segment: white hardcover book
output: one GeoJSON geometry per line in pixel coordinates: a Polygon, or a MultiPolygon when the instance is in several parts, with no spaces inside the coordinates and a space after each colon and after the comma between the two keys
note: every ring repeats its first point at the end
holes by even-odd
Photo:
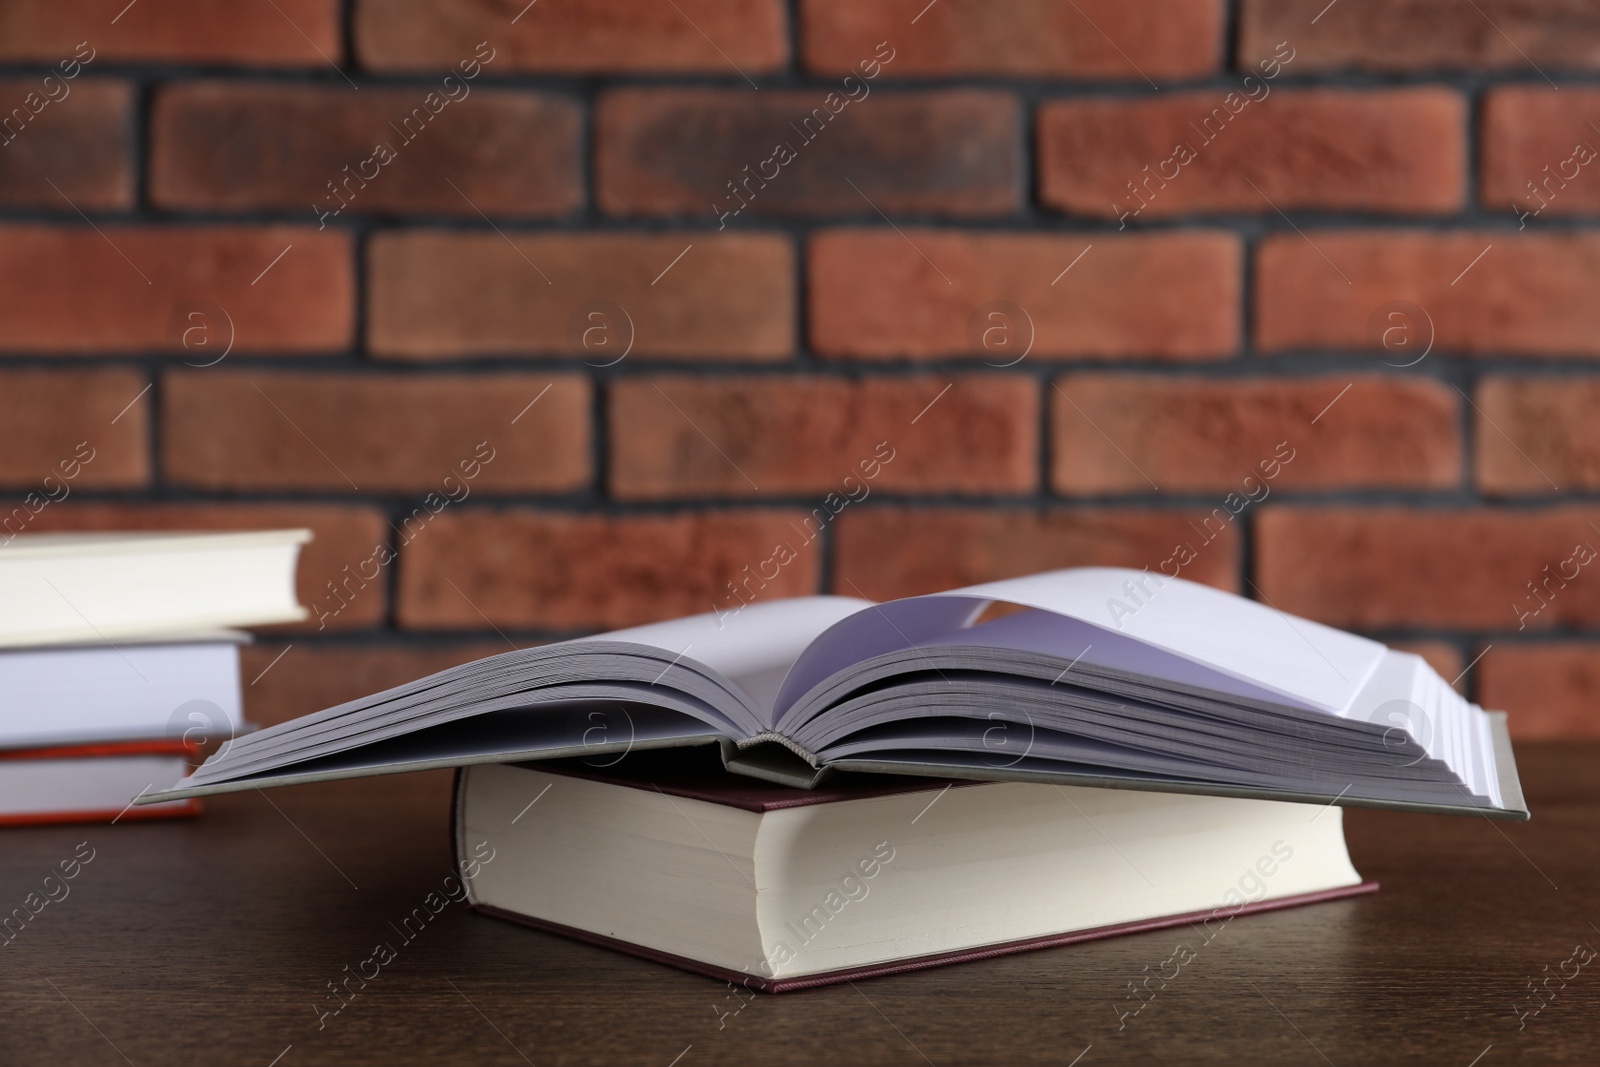
{"type": "Polygon", "coordinates": [[[0,650],[0,749],[82,744],[130,739],[181,738],[196,744],[217,743],[238,733],[242,725],[242,699],[238,648],[246,634],[217,633],[176,642],[143,642],[0,650]]]}
{"type": "Polygon", "coordinates": [[[299,547],[311,539],[310,530],[299,529],[216,533],[118,533],[24,534],[0,544],[0,648],[181,635],[221,628],[299,621],[308,615],[297,601],[294,580],[299,547]]]}

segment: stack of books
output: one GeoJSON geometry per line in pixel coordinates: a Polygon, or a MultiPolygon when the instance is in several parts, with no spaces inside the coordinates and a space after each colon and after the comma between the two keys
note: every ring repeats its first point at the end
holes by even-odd
{"type": "Polygon", "coordinates": [[[479,911],[771,992],[1182,924],[1207,941],[1241,913],[1370,892],[1346,852],[1340,808],[1349,805],[1527,819],[1504,719],[1460,697],[1419,657],[1209,588],[1140,571],[1085,567],[878,604],[832,596],[764,603],[492,656],[246,736],[144,803],[172,802],[212,793],[446,766],[459,766],[452,823],[465,896],[479,911]]]}
{"type": "Polygon", "coordinates": [[[300,620],[305,616],[294,591],[297,554],[309,530],[235,533],[19,535],[0,547],[0,826],[193,814],[199,809],[192,799],[134,807],[131,800],[184,775],[202,747],[219,748],[243,729],[238,645],[249,638],[231,627],[300,620]]]}

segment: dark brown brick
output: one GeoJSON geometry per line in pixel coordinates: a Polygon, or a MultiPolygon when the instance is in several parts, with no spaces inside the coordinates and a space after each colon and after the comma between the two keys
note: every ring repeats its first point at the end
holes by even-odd
{"type": "Polygon", "coordinates": [[[1507,711],[1510,731],[1518,741],[1600,738],[1600,718],[1593,695],[1600,690],[1600,646],[1573,641],[1545,644],[1498,643],[1490,647],[1476,668],[1478,702],[1487,708],[1507,711]]]}
{"type": "Polygon", "coordinates": [[[45,78],[0,80],[0,204],[62,212],[76,216],[76,211],[115,210],[133,206],[133,167],[130,154],[134,94],[125,82],[86,78],[66,79],[57,74],[45,78]]]}
{"type": "Polygon", "coordinates": [[[1449,488],[1461,482],[1460,395],[1438,382],[1387,376],[1329,376],[1307,379],[1217,381],[1083,372],[1058,379],[1052,389],[1052,484],[1059,493],[1087,495],[1158,490],[1227,492],[1257,503],[1277,491],[1348,488],[1449,488]]]}
{"type": "Polygon", "coordinates": [[[1018,102],[1008,94],[987,90],[945,90],[910,93],[875,91],[860,82],[863,98],[851,103],[842,89],[751,93],[748,89],[622,89],[603,95],[595,116],[597,201],[607,213],[628,216],[691,216],[727,225],[751,216],[823,214],[878,217],[877,211],[971,217],[1006,215],[1022,205],[1018,102]]]}
{"type": "Polygon", "coordinates": [[[1339,626],[1359,628],[1435,627],[1474,632],[1511,632],[1600,624],[1600,583],[1591,564],[1569,563],[1579,545],[1588,545],[1591,558],[1600,548],[1600,507],[1568,506],[1529,511],[1385,508],[1291,508],[1268,506],[1256,514],[1256,580],[1263,596],[1283,611],[1339,626]]]}
{"type": "Polygon", "coordinates": [[[1404,213],[1439,213],[1459,209],[1464,198],[1466,161],[1465,102],[1456,92],[1435,88],[1371,91],[1275,89],[1257,78],[1248,92],[1211,90],[1146,98],[1077,98],[1043,105],[1038,116],[1040,195],[1044,203],[1071,213],[1133,222],[1193,213],[1275,214],[1279,210],[1304,209],[1404,213]]]}
{"type": "Polygon", "coordinates": [[[1239,64],[1248,66],[1272,54],[1280,42],[1288,41],[1297,54],[1292,65],[1296,75],[1341,69],[1392,71],[1445,70],[1495,70],[1539,76],[1542,70],[1593,69],[1600,64],[1600,13],[1583,0],[1541,0],[1537,4],[1513,0],[1479,0],[1461,5],[1426,2],[1395,3],[1384,0],[1341,0],[1330,6],[1326,0],[1243,0],[1239,16],[1239,64]]]}
{"type": "Polygon", "coordinates": [[[0,227],[0,348],[13,352],[80,353],[159,351],[198,365],[214,363],[231,338],[234,353],[327,353],[350,345],[354,319],[351,249],[347,235],[295,226],[165,228],[123,225],[49,227],[20,224],[0,227]]]}
{"type": "Polygon", "coordinates": [[[776,70],[788,56],[786,17],[780,0],[676,0],[671,4],[641,4],[620,0],[586,0],[581,4],[550,3],[509,6],[487,0],[356,0],[355,48],[364,66],[377,71],[432,70],[453,65],[483,40],[491,41],[497,52],[495,72],[522,71],[541,73],[688,72],[737,78],[776,70]]]}
{"type": "MultiPolygon", "coordinates": [[[[135,488],[147,483],[150,471],[148,441],[150,403],[139,399],[149,382],[141,372],[109,369],[73,371],[35,370],[0,370],[0,485],[31,490],[52,507],[81,488],[135,488]]],[[[3,532],[21,532],[14,523],[3,532]]]]}
{"type": "Polygon", "coordinates": [[[1148,78],[1188,78],[1205,74],[1219,67],[1223,33],[1223,4],[1218,0],[1086,0],[1066,6],[1047,0],[1013,0],[1001,6],[974,0],[943,0],[914,18],[901,6],[834,0],[805,0],[800,9],[801,42],[806,66],[817,73],[861,73],[860,63],[873,58],[880,42],[891,42],[894,58],[882,67],[882,77],[988,74],[1056,78],[1087,78],[1144,82],[1148,78]]]}
{"type": "Polygon", "coordinates": [[[166,62],[326,68],[342,58],[339,0],[275,0],[270,4],[219,4],[202,0],[163,0],[159,3],[108,3],[103,0],[11,0],[0,8],[0,60],[55,63],[73,56],[80,43],[88,44],[80,57],[97,62],[166,62]]]}
{"type": "Polygon", "coordinates": [[[1424,314],[1415,327],[1419,341],[1432,334],[1432,351],[1600,357],[1600,303],[1594,300],[1590,280],[1600,273],[1600,236],[1583,233],[1544,236],[1495,230],[1439,233],[1311,230],[1265,238],[1256,250],[1256,342],[1268,351],[1359,348],[1381,355],[1394,365],[1413,363],[1420,356],[1382,351],[1374,325],[1383,310],[1405,300],[1424,314]]]}
{"type": "Polygon", "coordinates": [[[413,231],[375,235],[369,244],[368,343],[376,355],[410,359],[524,354],[577,356],[597,367],[625,358],[776,360],[792,354],[795,331],[794,253],[786,237],[766,234],[517,234],[508,240],[495,233],[413,231]]]}
{"type": "Polygon", "coordinates": [[[1517,216],[1520,228],[1536,224],[1534,218],[1596,212],[1600,204],[1600,167],[1593,166],[1600,156],[1600,91],[1570,84],[1561,90],[1517,86],[1494,89],[1485,98],[1481,122],[1482,139],[1480,197],[1483,207],[1517,216]]]}
{"type": "Polygon", "coordinates": [[[1594,416],[1600,401],[1600,380],[1566,378],[1492,377],[1480,383],[1475,396],[1476,481],[1483,491],[1496,494],[1553,494],[1558,492],[1591,491],[1600,485],[1600,428],[1594,416]]]}
{"type": "Polygon", "coordinates": [[[807,256],[811,345],[825,355],[868,359],[969,357],[1001,367],[1019,357],[1017,342],[984,350],[986,316],[1002,301],[1023,309],[1012,332],[1019,341],[1032,334],[1028,358],[1131,357],[1184,360],[1216,359],[1234,353],[1238,344],[1241,254],[1237,238],[1217,231],[1123,236],[972,233],[906,228],[880,229],[828,230],[810,240],[807,256]]]}
{"type": "Polygon", "coordinates": [[[151,197],[162,207],[196,210],[293,209],[324,226],[342,214],[406,211],[480,218],[479,212],[502,216],[535,217],[564,215],[582,203],[578,153],[580,118],[576,105],[549,95],[483,88],[483,81],[454,78],[446,88],[438,81],[405,88],[366,88],[354,94],[347,87],[219,82],[184,83],[163,88],[156,96],[151,119],[151,197]]]}
{"type": "Polygon", "coordinates": [[[619,498],[825,494],[860,499],[873,492],[945,492],[980,495],[1030,492],[1037,484],[1038,391],[1035,382],[1022,376],[970,375],[949,378],[926,376],[858,381],[770,376],[709,379],[681,376],[618,379],[610,392],[610,489],[619,498]]]}
{"type": "Polygon", "coordinates": [[[818,553],[796,532],[806,513],[799,511],[700,512],[659,516],[612,516],[464,509],[441,514],[427,533],[403,549],[398,594],[399,623],[407,629],[478,630],[486,626],[557,631],[609,629],[702,612],[735,610],[746,596],[766,598],[809,594],[818,591],[818,553]],[[775,574],[759,589],[751,576],[765,568],[775,574]],[[779,545],[790,547],[775,557],[779,545]]]}
{"type": "Polygon", "coordinates": [[[589,385],[571,374],[428,375],[392,378],[361,375],[201,370],[169,373],[163,377],[162,464],[166,476],[176,483],[214,489],[320,489],[355,492],[432,492],[456,505],[474,493],[557,492],[578,488],[590,481],[589,385]]]}
{"type": "Polygon", "coordinates": [[[837,520],[833,593],[879,600],[931,593],[972,584],[1073,566],[1118,566],[1164,572],[1232,591],[1238,591],[1239,531],[1226,526],[1206,543],[1192,526],[1206,518],[1201,511],[1110,509],[970,509],[873,505],[860,510],[846,509],[837,520]],[[1186,564],[1168,563],[1178,545],[1189,544],[1195,554],[1186,564]]]}

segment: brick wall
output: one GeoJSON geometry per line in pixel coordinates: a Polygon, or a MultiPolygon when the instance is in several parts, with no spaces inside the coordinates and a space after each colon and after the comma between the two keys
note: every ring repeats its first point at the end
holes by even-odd
{"type": "Polygon", "coordinates": [[[1044,568],[1096,563],[1165,569],[1422,651],[1480,701],[1510,709],[1520,737],[1600,735],[1600,581],[1587,566],[1600,544],[1600,165],[1600,9],[1571,1],[1021,0],[1000,6],[969,0],[594,0],[296,0],[230,5],[184,0],[10,0],[0,11],[0,484],[27,529],[313,527],[300,590],[316,621],[265,636],[248,654],[249,708],[269,722],[514,644],[739,603],[739,597],[829,591],[888,597],[1044,568]]]}

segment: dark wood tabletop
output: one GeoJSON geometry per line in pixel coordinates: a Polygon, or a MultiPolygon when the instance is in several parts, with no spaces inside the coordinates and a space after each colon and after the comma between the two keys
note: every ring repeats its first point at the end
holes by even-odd
{"type": "Polygon", "coordinates": [[[0,951],[0,1063],[51,1065],[538,1064],[854,1064],[1099,1063],[1472,1064],[1600,1062],[1600,958],[1588,960],[1600,936],[1600,745],[1519,746],[1519,763],[1534,818],[1528,823],[1348,810],[1346,823],[1357,869],[1383,885],[1374,895],[1238,919],[1119,1031],[1128,982],[1171,956],[1178,931],[1156,932],[799,993],[737,997],[724,984],[447,906],[336,1014],[329,989],[385,942],[399,942],[392,927],[453,872],[447,837],[448,773],[417,774],[217,797],[198,820],[0,830],[0,915],[22,905],[63,862],[90,856],[0,951]]]}

